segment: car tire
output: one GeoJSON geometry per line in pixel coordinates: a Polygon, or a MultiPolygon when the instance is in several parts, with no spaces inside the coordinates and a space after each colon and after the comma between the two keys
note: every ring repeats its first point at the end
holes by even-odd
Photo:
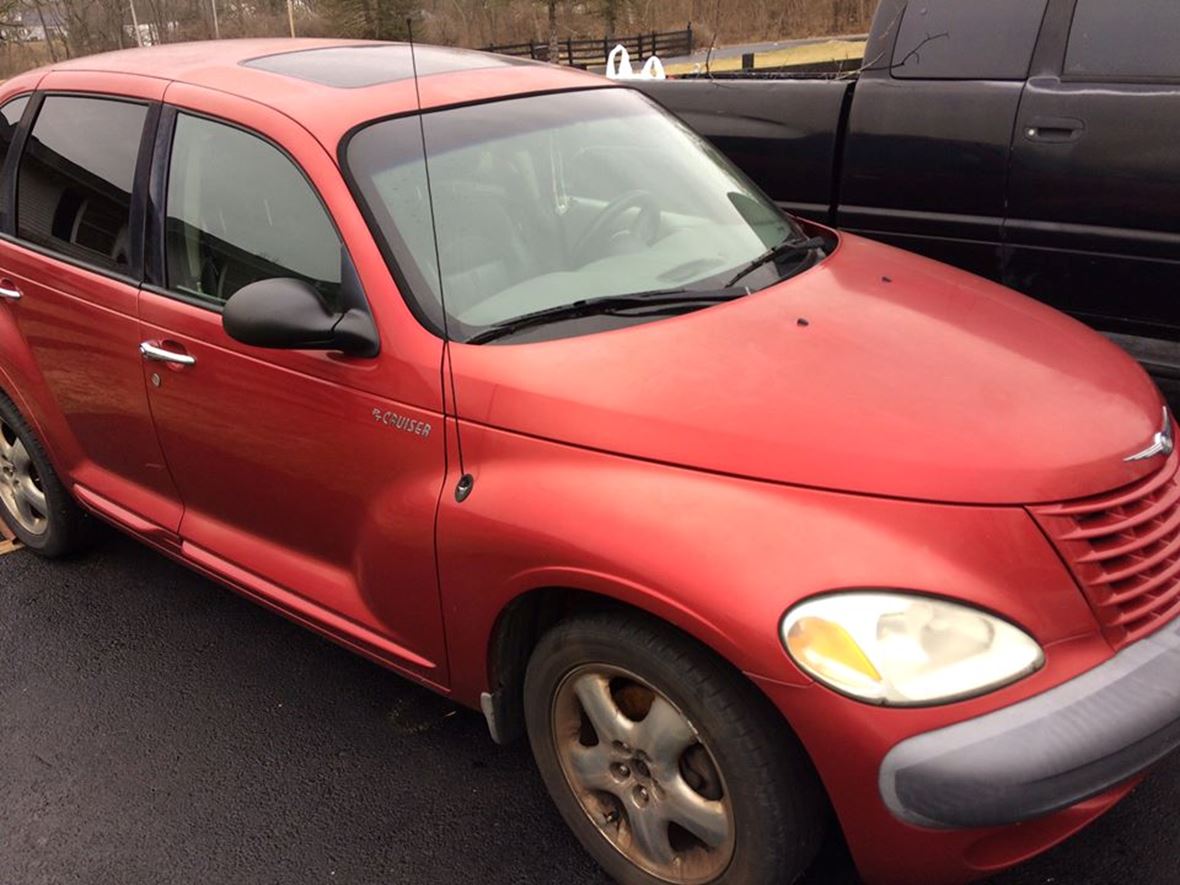
{"type": "Polygon", "coordinates": [[[0,517],[22,544],[44,558],[58,558],[78,552],[90,541],[93,527],[91,519],[79,506],[57,476],[36,433],[9,399],[0,393],[0,517]]]}
{"type": "Polygon", "coordinates": [[[613,879],[626,885],[659,885],[666,882],[725,885],[795,882],[815,858],[829,817],[828,806],[809,758],[787,725],[750,682],[706,648],[666,625],[648,618],[606,612],[578,616],[558,624],[542,637],[529,660],[524,685],[525,718],[530,742],[540,773],[560,812],[581,843],[613,879]]]}

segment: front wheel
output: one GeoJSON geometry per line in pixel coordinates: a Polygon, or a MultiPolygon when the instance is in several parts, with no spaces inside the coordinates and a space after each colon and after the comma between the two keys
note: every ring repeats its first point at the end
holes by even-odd
{"type": "Polygon", "coordinates": [[[797,741],[750,684],[700,646],[659,622],[607,613],[580,616],[557,625],[541,639],[529,662],[525,683],[525,709],[530,743],[551,797],[583,845],[616,881],[635,884],[792,883],[809,866],[819,845],[827,810],[813,770],[797,741]]]}

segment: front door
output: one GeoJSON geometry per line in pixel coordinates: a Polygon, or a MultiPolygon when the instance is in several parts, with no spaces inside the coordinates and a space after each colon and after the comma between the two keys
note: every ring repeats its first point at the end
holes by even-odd
{"type": "MultiPolygon", "coordinates": [[[[445,685],[445,659],[433,544],[434,515],[444,473],[444,436],[438,412],[379,394],[394,356],[365,359],[324,352],[263,350],[231,340],[222,328],[221,307],[243,286],[262,279],[293,276],[311,283],[330,306],[338,300],[352,263],[328,209],[296,158],[311,155],[327,175],[326,152],[302,130],[255,109],[255,121],[273,122],[266,135],[193,110],[167,108],[161,138],[170,138],[166,176],[154,175],[164,209],[163,230],[153,239],[159,250],[160,284],[146,288],[141,300],[142,336],[149,351],[142,365],[158,435],[186,508],[181,528],[183,554],[193,562],[304,622],[320,627],[362,651],[427,680],[445,685]]],[[[204,107],[198,90],[187,88],[191,104],[204,107]]],[[[209,101],[221,108],[233,103],[224,98],[209,101]]]]}
{"type": "Polygon", "coordinates": [[[136,207],[141,194],[137,167],[146,161],[144,134],[154,123],[152,99],[163,95],[160,81],[126,78],[115,85],[143,95],[142,99],[79,94],[72,74],[49,74],[42,83],[51,90],[30,111],[36,115],[16,171],[15,236],[0,242],[0,287],[11,293],[13,317],[35,360],[43,385],[30,385],[48,392],[48,401],[36,405],[77,494],[85,503],[144,535],[163,541],[173,539],[182,510],[154,433],[138,359],[139,336],[137,302],[140,277],[136,207]]]}

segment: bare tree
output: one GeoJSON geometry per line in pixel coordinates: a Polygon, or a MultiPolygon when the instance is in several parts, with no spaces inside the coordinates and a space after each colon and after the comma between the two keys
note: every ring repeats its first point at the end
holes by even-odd
{"type": "MultiPolygon", "coordinates": [[[[415,36],[425,42],[469,46],[537,41],[548,46],[551,59],[559,61],[564,38],[602,39],[642,32],[679,30],[692,21],[701,46],[865,30],[878,0],[724,0],[722,14],[717,16],[718,0],[379,0],[377,0],[133,0],[145,42],[166,42],[209,38],[218,32],[227,37],[290,34],[290,13],[300,35],[404,39],[406,15],[414,14],[415,36]]],[[[0,78],[60,58],[134,45],[137,32],[131,25],[129,0],[0,0],[0,40],[6,47],[0,62],[0,78]],[[19,42],[24,29],[23,12],[39,24],[45,39],[19,42]]]]}
{"type": "Polygon", "coordinates": [[[601,14],[605,24],[605,32],[607,36],[612,36],[618,33],[618,20],[626,5],[626,0],[602,0],[601,5],[601,14]]]}
{"type": "Polygon", "coordinates": [[[34,1],[33,6],[38,16],[51,61],[56,62],[57,58],[56,51],[54,47],[52,35],[47,23],[42,3],[34,1]]]}
{"type": "Polygon", "coordinates": [[[548,60],[553,63],[559,62],[559,52],[557,22],[557,0],[548,0],[548,60]]]}
{"type": "Polygon", "coordinates": [[[409,0],[320,0],[315,6],[315,10],[326,21],[335,35],[375,39],[404,38],[406,17],[411,11],[409,0]]]}

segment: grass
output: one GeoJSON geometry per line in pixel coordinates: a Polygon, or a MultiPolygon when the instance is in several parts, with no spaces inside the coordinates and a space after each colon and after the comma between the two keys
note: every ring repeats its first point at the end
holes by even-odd
{"type": "MultiPolygon", "coordinates": [[[[788,66],[800,66],[843,61],[860,61],[864,55],[866,43],[862,41],[829,40],[822,42],[774,50],[766,52],[755,53],[755,69],[778,68],[788,66]]],[[[714,72],[729,72],[742,70],[742,57],[713,58],[709,69],[714,72]]],[[[700,72],[704,70],[704,64],[700,62],[669,64],[665,70],[670,76],[700,72]]]]}

